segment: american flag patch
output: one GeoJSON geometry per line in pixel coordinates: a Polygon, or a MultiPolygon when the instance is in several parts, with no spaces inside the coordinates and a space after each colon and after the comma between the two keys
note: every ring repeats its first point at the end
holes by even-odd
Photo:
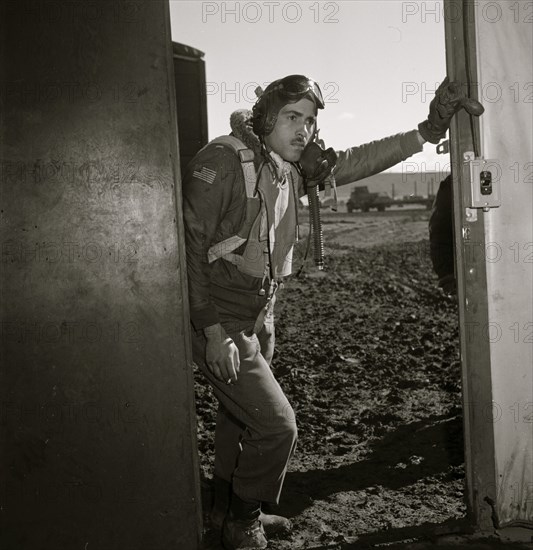
{"type": "Polygon", "coordinates": [[[193,177],[199,179],[208,183],[208,184],[212,184],[214,181],[216,177],[216,171],[208,168],[204,166],[205,167],[202,167],[200,171],[196,170],[193,173],[193,177]]]}

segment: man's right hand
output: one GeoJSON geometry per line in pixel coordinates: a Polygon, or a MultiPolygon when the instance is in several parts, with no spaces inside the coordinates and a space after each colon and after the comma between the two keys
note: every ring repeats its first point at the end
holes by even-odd
{"type": "Polygon", "coordinates": [[[219,380],[227,384],[237,381],[237,376],[240,369],[240,362],[238,349],[232,339],[228,337],[222,326],[219,323],[202,329],[207,339],[206,352],[206,362],[209,369],[214,376],[219,380]]]}

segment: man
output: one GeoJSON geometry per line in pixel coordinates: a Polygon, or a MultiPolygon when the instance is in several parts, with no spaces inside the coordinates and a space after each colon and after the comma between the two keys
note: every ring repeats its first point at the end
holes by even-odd
{"type": "MultiPolygon", "coordinates": [[[[318,111],[325,107],[319,85],[303,75],[291,75],[270,84],[255,103],[250,121],[242,112],[232,115],[232,137],[213,141],[200,151],[191,162],[184,177],[183,194],[194,359],[211,385],[219,402],[215,435],[215,503],[211,516],[213,525],[223,527],[222,540],[226,549],[267,548],[267,534],[291,526],[285,518],[264,514],[261,503],[278,503],[288,463],[295,448],[297,433],[294,412],[269,368],[274,346],[274,304],[279,281],[291,273],[293,244],[297,241],[298,197],[306,193],[306,186],[315,185],[331,172],[332,154],[326,154],[318,161],[326,167],[305,180],[299,163],[307,146],[316,136],[318,111]]],[[[425,140],[436,144],[444,136],[453,115],[464,106],[474,111],[480,104],[469,104],[459,88],[445,80],[431,105],[429,118],[415,130],[340,152],[333,173],[338,185],[350,183],[382,171],[420,151],[425,140]]]]}
{"type": "Polygon", "coordinates": [[[429,223],[430,256],[434,271],[438,277],[438,286],[441,288],[444,295],[449,297],[456,295],[455,258],[453,226],[452,175],[449,175],[441,182],[433,205],[429,223]]]}

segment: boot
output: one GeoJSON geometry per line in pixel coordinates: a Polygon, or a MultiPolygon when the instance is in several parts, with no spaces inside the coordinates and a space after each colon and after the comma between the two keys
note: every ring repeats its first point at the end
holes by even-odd
{"type": "MultiPolygon", "coordinates": [[[[266,536],[271,537],[277,534],[289,534],[292,529],[292,524],[290,520],[282,516],[265,513],[261,511],[258,518],[262,525],[266,536]]],[[[222,512],[213,508],[210,515],[211,526],[216,530],[222,529],[225,516],[225,512],[222,512]]]]}
{"type": "Polygon", "coordinates": [[[280,534],[286,535],[290,533],[292,528],[292,525],[290,520],[282,516],[271,514],[266,513],[261,511],[259,516],[259,520],[261,521],[263,528],[267,537],[272,537],[273,535],[280,534]]]}
{"type": "Polygon", "coordinates": [[[213,505],[209,517],[212,528],[216,530],[221,530],[223,525],[224,520],[229,510],[231,491],[231,483],[218,476],[215,474],[213,478],[214,496],[213,505]]]}
{"type": "Polygon", "coordinates": [[[268,543],[259,517],[260,513],[260,501],[245,501],[240,499],[234,492],[231,497],[231,502],[229,511],[223,523],[222,543],[225,550],[261,550],[267,548],[268,543]]]}
{"type": "MultiPolygon", "coordinates": [[[[231,483],[215,475],[214,476],[214,503],[209,517],[213,529],[218,530],[222,529],[224,520],[228,512],[231,492],[231,483]]],[[[264,531],[267,537],[270,537],[277,534],[289,534],[292,528],[291,522],[287,518],[277,515],[265,513],[261,510],[258,520],[262,523],[264,531]]]]}

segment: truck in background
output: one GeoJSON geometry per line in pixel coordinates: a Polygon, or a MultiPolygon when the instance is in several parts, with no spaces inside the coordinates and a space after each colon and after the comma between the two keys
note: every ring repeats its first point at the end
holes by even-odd
{"type": "Polygon", "coordinates": [[[363,212],[367,212],[372,208],[376,208],[379,212],[383,211],[394,203],[393,199],[383,192],[370,192],[367,186],[357,186],[354,187],[346,204],[347,210],[350,213],[355,210],[360,210],[363,212]]]}
{"type": "Polygon", "coordinates": [[[402,207],[406,205],[423,205],[430,209],[434,200],[434,196],[430,195],[426,197],[418,195],[405,196],[400,199],[394,199],[384,192],[370,192],[367,186],[355,186],[352,190],[350,197],[346,204],[348,214],[356,210],[360,210],[366,212],[373,208],[382,213],[387,208],[394,206],[402,207]]]}

